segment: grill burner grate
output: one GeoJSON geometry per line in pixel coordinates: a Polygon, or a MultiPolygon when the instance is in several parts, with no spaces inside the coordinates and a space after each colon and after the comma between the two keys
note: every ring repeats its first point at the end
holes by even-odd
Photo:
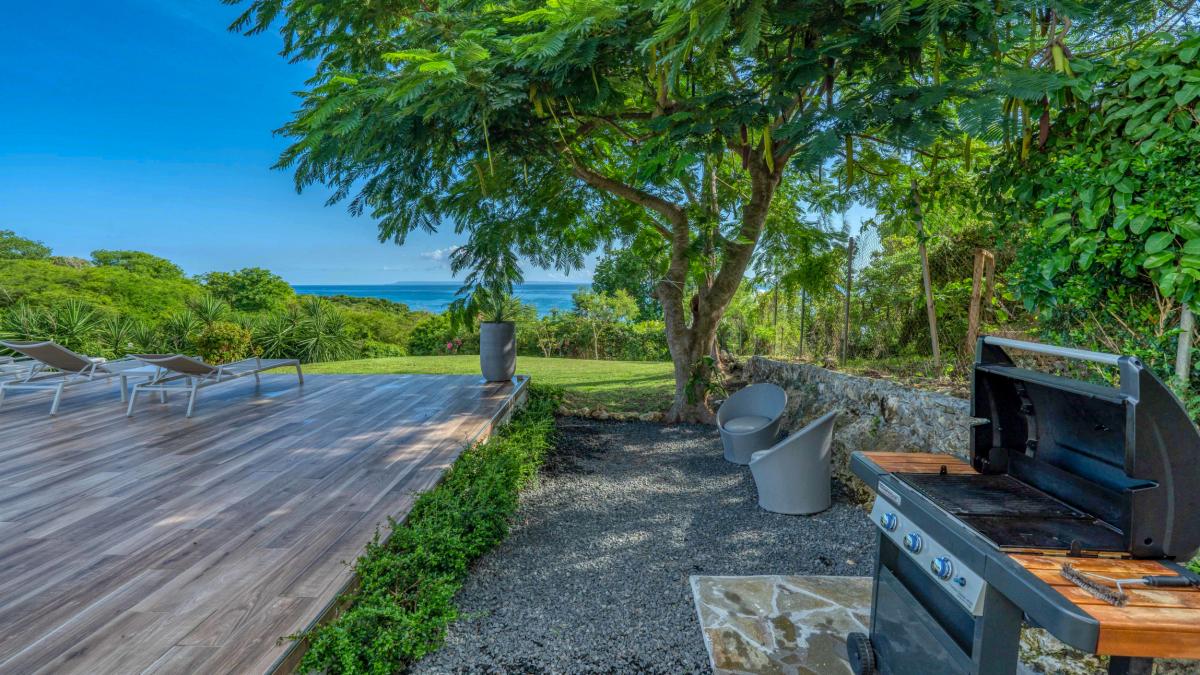
{"type": "Polygon", "coordinates": [[[897,477],[928,499],[1000,547],[1020,549],[1069,549],[1076,543],[1083,549],[1095,551],[1120,551],[1125,547],[1121,534],[1088,515],[1008,475],[961,474],[895,473],[897,477]]]}
{"type": "Polygon", "coordinates": [[[1068,518],[1091,519],[1087,515],[1006,474],[991,475],[981,474],[924,474],[898,473],[899,478],[949,513],[959,516],[993,516],[1068,518]]]}

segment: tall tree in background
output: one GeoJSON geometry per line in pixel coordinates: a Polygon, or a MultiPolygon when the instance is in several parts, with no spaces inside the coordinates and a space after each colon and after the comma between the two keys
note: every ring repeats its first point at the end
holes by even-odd
{"type": "Polygon", "coordinates": [[[347,198],[352,212],[378,218],[381,239],[402,243],[412,230],[431,231],[447,222],[469,238],[453,259],[455,271],[468,270],[467,283],[508,284],[520,279],[518,259],[543,267],[576,268],[587,253],[616,237],[630,235],[637,219],[597,219],[615,201],[643,210],[651,228],[670,246],[669,265],[657,288],[675,369],[676,395],[668,420],[711,420],[707,399],[717,325],[745,274],[769,220],[780,187],[843,155],[852,173],[855,143],[866,139],[895,148],[925,145],[953,123],[945,104],[977,91],[980,64],[996,60],[1005,26],[1043,10],[1040,4],[987,0],[745,1],[643,0],[622,4],[592,0],[439,3],[421,0],[249,0],[249,8],[233,28],[253,33],[280,27],[287,57],[318,62],[298,114],[281,130],[295,141],[278,165],[294,169],[298,189],[317,182],[334,188],[333,202],[347,198]]]}

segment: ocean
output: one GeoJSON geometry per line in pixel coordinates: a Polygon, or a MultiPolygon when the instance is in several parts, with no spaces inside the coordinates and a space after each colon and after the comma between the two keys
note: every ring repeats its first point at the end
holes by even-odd
{"type": "MultiPolygon", "coordinates": [[[[341,295],[382,298],[407,305],[410,309],[438,313],[443,312],[456,297],[456,293],[462,285],[456,282],[406,282],[392,284],[370,285],[294,285],[296,293],[322,296],[341,295]]],[[[587,290],[591,285],[584,283],[545,283],[522,283],[515,287],[514,293],[522,302],[536,306],[539,316],[547,315],[552,309],[567,311],[573,308],[572,294],[581,289],[587,290]]]]}

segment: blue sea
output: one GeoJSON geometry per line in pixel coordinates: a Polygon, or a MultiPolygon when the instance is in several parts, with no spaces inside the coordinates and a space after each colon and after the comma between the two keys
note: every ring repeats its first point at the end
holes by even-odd
{"type": "MultiPolygon", "coordinates": [[[[454,282],[406,282],[393,284],[371,285],[295,285],[296,293],[324,296],[339,295],[382,298],[407,305],[410,309],[439,313],[445,311],[450,303],[454,300],[461,284],[454,282]]],[[[569,310],[573,307],[572,294],[581,289],[587,290],[591,285],[583,283],[555,283],[546,282],[518,284],[513,292],[522,302],[536,306],[539,316],[547,315],[552,309],[569,310]]]]}

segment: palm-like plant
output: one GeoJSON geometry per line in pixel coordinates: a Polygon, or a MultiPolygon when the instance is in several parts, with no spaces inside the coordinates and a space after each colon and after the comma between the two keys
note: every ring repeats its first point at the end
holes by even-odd
{"type": "Polygon", "coordinates": [[[86,352],[90,347],[94,347],[95,334],[101,319],[100,315],[88,304],[76,299],[72,299],[51,307],[45,313],[45,328],[48,338],[70,349],[86,352]]]}
{"type": "Polygon", "coordinates": [[[348,357],[354,350],[354,343],[347,331],[345,320],[335,307],[319,298],[312,296],[304,299],[300,307],[303,317],[299,325],[299,338],[297,342],[300,358],[306,362],[330,361],[348,357]]]}
{"type": "Polygon", "coordinates": [[[204,293],[189,302],[189,307],[199,321],[206,325],[221,321],[228,321],[232,317],[233,311],[230,305],[224,300],[210,293],[204,293]]]}
{"type": "Polygon", "coordinates": [[[182,310],[171,314],[164,322],[161,327],[162,345],[170,351],[184,353],[191,350],[196,336],[205,324],[190,310],[182,310]]]}
{"type": "Polygon", "coordinates": [[[477,322],[494,323],[512,322],[520,310],[520,301],[511,295],[505,287],[500,285],[476,286],[466,297],[461,297],[453,302],[448,308],[452,329],[457,330],[465,328],[473,331],[477,322]]]}
{"type": "Polygon", "coordinates": [[[138,321],[125,316],[108,316],[101,321],[97,332],[97,339],[102,350],[109,356],[119,356],[130,353],[140,352],[141,348],[137,343],[135,338],[140,334],[138,321]]]}
{"type": "Polygon", "coordinates": [[[49,333],[46,326],[46,317],[44,312],[25,303],[21,302],[0,313],[0,335],[7,339],[24,340],[33,340],[44,339],[49,333]]]}

